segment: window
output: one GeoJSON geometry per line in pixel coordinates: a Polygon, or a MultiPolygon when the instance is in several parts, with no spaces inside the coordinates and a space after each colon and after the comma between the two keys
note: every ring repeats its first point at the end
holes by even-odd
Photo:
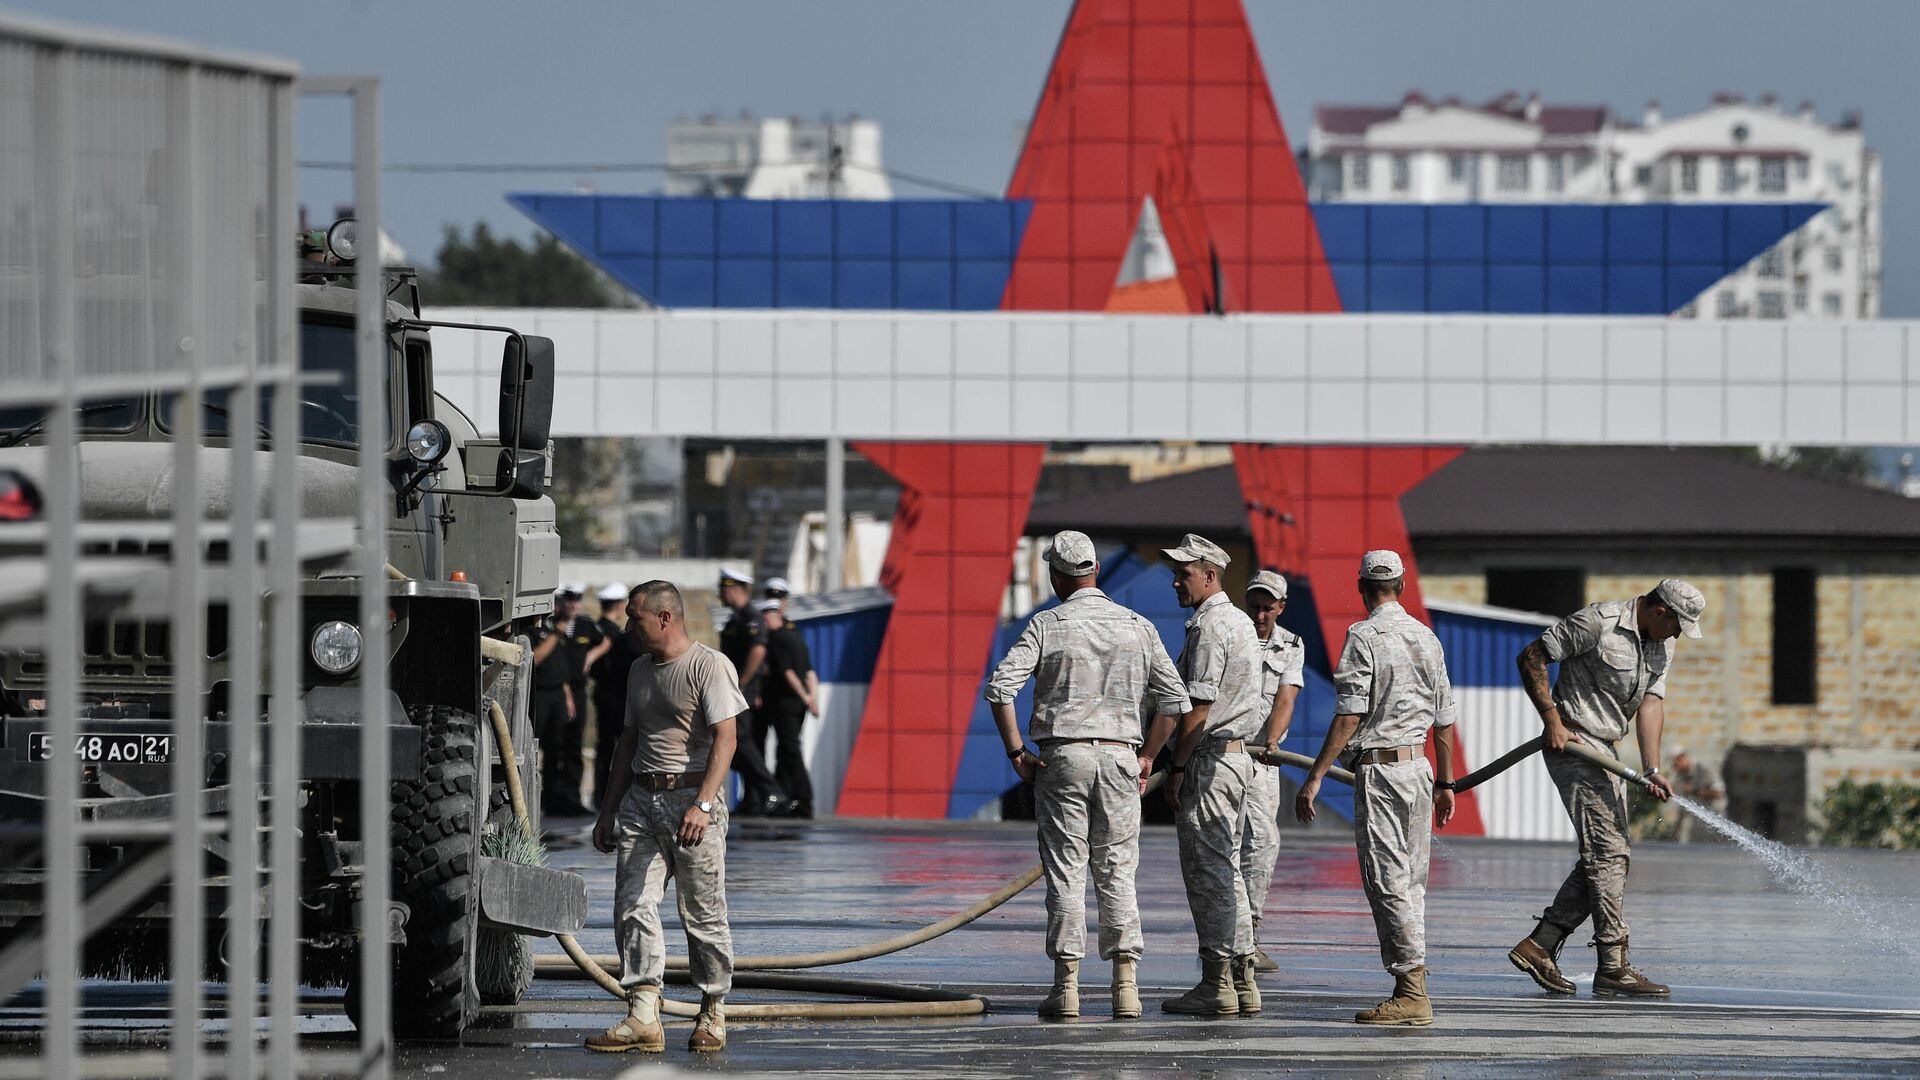
{"type": "Polygon", "coordinates": [[[1452,183],[1465,183],[1467,175],[1467,155],[1456,152],[1447,154],[1448,180],[1452,183]]]}
{"type": "Polygon", "coordinates": [[[1828,245],[1824,251],[1824,264],[1827,271],[1838,272],[1843,269],[1844,259],[1842,249],[1836,245],[1828,245]]]}
{"type": "Polygon", "coordinates": [[[1848,177],[1846,167],[1843,162],[1834,161],[1827,163],[1826,172],[1828,183],[1843,190],[1848,187],[1848,177]]]}
{"type": "Polygon", "coordinates": [[[1501,191],[1524,192],[1530,187],[1529,166],[1529,155],[1518,153],[1503,153],[1498,156],[1496,188],[1501,191]]]}
{"type": "Polygon", "coordinates": [[[1333,156],[1316,163],[1315,175],[1321,186],[1323,193],[1338,196],[1344,191],[1345,184],[1343,160],[1340,156],[1333,156]]]}
{"type": "Polygon", "coordinates": [[[1842,295],[1837,292],[1828,292],[1822,295],[1822,313],[1827,316],[1838,317],[1842,314],[1842,295]]]}
{"type": "Polygon", "coordinates": [[[1559,617],[1569,615],[1585,606],[1585,573],[1582,568],[1489,568],[1486,572],[1487,604],[1559,617]]]}
{"type": "Polygon", "coordinates": [[[1736,296],[1730,291],[1721,291],[1716,298],[1716,315],[1720,318],[1731,318],[1738,317],[1740,313],[1740,306],[1736,296]]]}
{"type": "Polygon", "coordinates": [[[1810,175],[1810,158],[1803,156],[1793,158],[1794,171],[1794,181],[1802,183],[1808,182],[1810,175]]]}
{"type": "Polygon", "coordinates": [[[1758,317],[1764,319],[1783,319],[1785,315],[1785,297],[1779,290],[1762,290],[1756,295],[1758,317]]]}
{"type": "Polygon", "coordinates": [[[1547,156],[1547,182],[1548,190],[1555,193],[1564,192],[1566,185],[1566,159],[1564,154],[1556,153],[1547,156]]]}
{"type": "Polygon", "coordinates": [[[1756,270],[1757,276],[1763,279],[1780,279],[1784,277],[1784,254],[1780,248],[1776,247],[1762,253],[1756,261],[1756,270]]]}
{"type": "Polygon", "coordinates": [[[1786,192],[1786,159],[1779,157],[1762,157],[1759,162],[1758,190],[1763,193],[1779,194],[1786,192]]]}
{"type": "Polygon", "coordinates": [[[1804,313],[1808,310],[1809,296],[1809,290],[1803,281],[1794,286],[1792,296],[1792,306],[1795,313],[1804,313]]]}
{"type": "Polygon", "coordinates": [[[1776,705],[1811,705],[1816,702],[1817,650],[1817,617],[1816,574],[1812,568],[1776,568],[1773,573],[1772,658],[1772,703],[1776,705]]]}
{"type": "Polygon", "coordinates": [[[1640,187],[1647,187],[1652,184],[1653,170],[1650,165],[1641,165],[1634,168],[1634,185],[1640,187]]]}
{"type": "Polygon", "coordinates": [[[1679,309],[1675,314],[1676,317],[1684,319],[1694,319],[1698,318],[1699,308],[1697,301],[1690,302],[1679,309]]]}
{"type": "Polygon", "coordinates": [[[1410,160],[1408,154],[1394,154],[1391,158],[1391,182],[1392,190],[1396,192],[1407,192],[1410,187],[1410,160]]]}
{"type": "Polygon", "coordinates": [[[1692,194],[1697,193],[1699,189],[1699,158],[1694,155],[1686,155],[1680,158],[1680,178],[1679,185],[1681,193],[1692,194]]]}
{"type": "Polygon", "coordinates": [[[1351,173],[1349,182],[1352,189],[1356,191],[1367,191],[1370,186],[1370,155],[1366,153],[1354,153],[1349,158],[1351,173]]]}
{"type": "Polygon", "coordinates": [[[1737,192],[1739,186],[1737,168],[1737,160],[1730,156],[1718,158],[1718,190],[1723,194],[1737,192]]]}

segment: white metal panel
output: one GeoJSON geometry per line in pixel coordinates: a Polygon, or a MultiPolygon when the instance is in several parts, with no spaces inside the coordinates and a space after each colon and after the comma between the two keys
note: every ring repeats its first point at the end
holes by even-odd
{"type": "MultiPolygon", "coordinates": [[[[1573,840],[1573,829],[1541,757],[1536,753],[1475,789],[1488,838],[1530,840],[1573,840]]],[[[1460,728],[1472,754],[1470,764],[1476,768],[1540,734],[1540,719],[1522,689],[1515,687],[1456,687],[1460,728]]]]}

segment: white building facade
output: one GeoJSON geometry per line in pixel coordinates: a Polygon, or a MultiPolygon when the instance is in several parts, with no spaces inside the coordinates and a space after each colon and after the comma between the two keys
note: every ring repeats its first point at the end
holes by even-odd
{"type": "Polygon", "coordinates": [[[1680,316],[1703,318],[1871,319],[1880,316],[1881,182],[1879,155],[1867,147],[1857,115],[1828,126],[1808,103],[1788,112],[1767,97],[1754,102],[1723,94],[1700,112],[1668,119],[1651,103],[1638,124],[1623,121],[1603,106],[1548,105],[1513,93],[1480,106],[1409,93],[1398,106],[1317,105],[1308,144],[1307,175],[1315,201],[1438,203],[1824,202],[1828,209],[1679,311],[1680,316]]]}
{"type": "Polygon", "coordinates": [[[808,122],[793,118],[760,118],[746,115],[727,121],[710,116],[676,122],[669,126],[666,195],[695,197],[892,199],[891,183],[881,163],[881,130],[877,121],[855,117],[808,122]]]}

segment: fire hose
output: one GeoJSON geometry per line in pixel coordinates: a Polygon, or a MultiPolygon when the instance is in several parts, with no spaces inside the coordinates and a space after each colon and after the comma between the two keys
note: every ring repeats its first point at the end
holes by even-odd
{"type": "MultiPolygon", "coordinates": [[[[853,995],[888,999],[880,1002],[808,1002],[789,1004],[729,1004],[728,1015],[739,1018],[866,1019],[896,1017],[943,1017],[979,1015],[989,1008],[984,997],[904,984],[789,974],[795,969],[836,966],[887,955],[939,938],[988,914],[1039,880],[1043,867],[1036,865],[961,912],[902,935],[864,945],[826,952],[736,957],[734,985],[743,988],[853,995]]],[[[617,999],[625,1000],[625,991],[608,969],[621,966],[618,955],[589,955],[571,935],[555,935],[566,956],[536,956],[535,976],[557,979],[590,978],[617,999]]],[[[508,722],[498,703],[490,703],[491,720],[504,763],[511,806],[523,827],[531,827],[508,722]]],[[[1520,745],[1455,782],[1456,793],[1472,789],[1543,749],[1547,743],[1543,735],[1520,745]]],[[[1647,779],[1615,759],[1574,740],[1565,751],[1644,787],[1647,779]]],[[[1256,751],[1251,755],[1262,764],[1312,768],[1315,759],[1288,751],[1256,751]]],[[[697,1006],[663,998],[660,1007],[667,1015],[694,1017],[697,1006]]],[[[688,965],[684,958],[668,958],[669,982],[685,984],[688,965]]],[[[1351,786],[1355,779],[1350,771],[1334,766],[1327,775],[1351,786]]],[[[1146,791],[1155,790],[1165,778],[1162,773],[1149,778],[1146,791]]]]}

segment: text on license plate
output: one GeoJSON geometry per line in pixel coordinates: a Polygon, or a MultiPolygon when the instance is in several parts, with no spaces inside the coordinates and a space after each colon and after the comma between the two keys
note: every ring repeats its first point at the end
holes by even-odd
{"type": "MultiPolygon", "coordinates": [[[[81,734],[75,738],[74,753],[82,761],[88,763],[167,763],[170,759],[173,735],[119,734],[81,734]]],[[[29,744],[29,760],[39,761],[52,757],[53,736],[46,732],[32,732],[29,744]]]]}

